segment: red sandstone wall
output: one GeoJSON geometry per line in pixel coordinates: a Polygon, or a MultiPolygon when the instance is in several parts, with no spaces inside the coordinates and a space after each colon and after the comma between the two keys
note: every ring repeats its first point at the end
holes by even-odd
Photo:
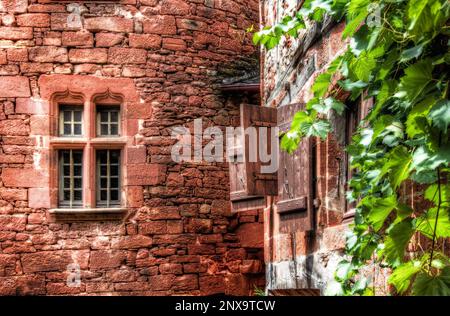
{"type": "Polygon", "coordinates": [[[183,124],[189,119],[200,117],[209,125],[237,125],[238,110],[233,102],[225,102],[217,87],[223,75],[232,75],[253,63],[254,48],[244,30],[258,19],[258,1],[227,0],[121,0],[111,4],[84,3],[83,29],[70,28],[67,24],[68,6],[62,2],[46,0],[0,0],[0,295],[117,294],[121,295],[220,294],[249,294],[255,285],[261,287],[264,283],[262,258],[263,236],[262,212],[251,211],[234,216],[229,212],[227,164],[174,164],[170,158],[170,127],[183,124]],[[126,84],[132,83],[128,94],[139,96],[127,117],[132,127],[127,136],[129,159],[140,163],[128,171],[141,179],[126,188],[128,212],[120,221],[59,222],[48,215],[48,171],[52,168],[48,144],[49,136],[48,117],[52,84],[44,86],[55,75],[78,75],[77,80],[83,81],[84,76],[100,78],[126,78],[126,84]],[[78,263],[81,269],[81,286],[67,287],[67,264],[78,263]],[[152,170],[152,176],[141,176],[142,170],[152,170]]]}

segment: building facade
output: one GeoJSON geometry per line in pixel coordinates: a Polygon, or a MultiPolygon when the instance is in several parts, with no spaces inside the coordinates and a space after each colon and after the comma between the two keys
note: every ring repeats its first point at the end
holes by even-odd
{"type": "Polygon", "coordinates": [[[239,106],[242,101],[259,103],[259,89],[237,89],[223,84],[224,78],[239,78],[258,65],[256,50],[246,29],[259,22],[258,1],[227,0],[114,0],[98,1],[0,0],[0,295],[209,295],[222,294],[247,295],[264,286],[263,229],[263,209],[233,214],[230,209],[228,166],[225,162],[186,161],[179,163],[172,160],[171,151],[178,139],[172,137],[172,128],[181,126],[193,130],[195,119],[202,118],[202,126],[239,126],[239,106]]]}
{"type": "MultiPolygon", "coordinates": [[[[324,294],[327,284],[333,279],[337,264],[344,258],[345,236],[349,224],[353,222],[353,206],[346,201],[347,184],[350,177],[349,158],[344,149],[359,122],[365,115],[370,107],[370,100],[358,100],[352,104],[346,102],[347,107],[345,115],[330,117],[334,130],[324,142],[319,139],[306,139],[302,141],[297,151],[291,156],[280,151],[278,174],[278,195],[266,199],[265,234],[266,279],[267,290],[295,289],[314,290],[318,292],[305,291],[303,295],[324,294]]],[[[278,115],[278,126],[282,131],[288,129],[294,113],[302,108],[312,98],[311,87],[315,78],[327,68],[331,61],[346,49],[349,42],[342,40],[342,32],[345,26],[344,22],[337,23],[328,18],[321,23],[310,23],[297,40],[293,38],[285,39],[276,47],[263,53],[262,106],[276,108],[278,115]]],[[[286,15],[294,15],[301,7],[303,1],[268,0],[261,2],[263,25],[272,25],[278,22],[286,15]]],[[[375,265],[369,267],[366,273],[376,284],[378,295],[387,293],[389,289],[386,283],[386,272],[375,265]]],[[[342,94],[342,102],[348,96],[342,94]]]]}

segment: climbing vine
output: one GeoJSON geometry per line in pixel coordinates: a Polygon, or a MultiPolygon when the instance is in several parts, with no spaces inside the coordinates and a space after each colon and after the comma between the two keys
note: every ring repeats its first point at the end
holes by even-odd
{"type": "Polygon", "coordinates": [[[269,50],[278,45],[283,37],[298,37],[302,30],[314,23],[322,23],[327,15],[338,21],[345,20],[346,24],[342,37],[350,40],[346,51],[331,62],[326,70],[317,77],[312,87],[313,97],[306,105],[305,110],[295,113],[289,132],[282,136],[281,147],[289,152],[293,152],[303,137],[315,136],[324,139],[332,129],[328,118],[331,111],[341,115],[347,106],[336,97],[344,91],[348,92],[350,101],[360,97],[373,99],[373,108],[360,124],[347,149],[351,157],[351,166],[354,170],[347,199],[356,204],[354,223],[346,238],[346,259],[340,262],[335,273],[335,282],[329,283],[327,293],[333,295],[373,295],[375,286],[360,272],[371,262],[392,270],[388,282],[393,285],[396,294],[429,295],[450,295],[450,261],[444,252],[444,246],[450,235],[450,137],[449,65],[450,3],[446,0],[306,0],[295,16],[287,16],[278,24],[266,27],[254,34],[253,41],[269,50]],[[412,208],[401,199],[399,189],[404,181],[424,187],[425,206],[412,208]],[[418,236],[429,241],[423,249],[408,252],[408,247],[418,236]]]}

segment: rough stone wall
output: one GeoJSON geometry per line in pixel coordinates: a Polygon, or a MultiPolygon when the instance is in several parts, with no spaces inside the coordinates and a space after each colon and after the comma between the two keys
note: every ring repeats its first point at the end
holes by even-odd
{"type": "MultiPolygon", "coordinates": [[[[268,289],[309,288],[321,289],[323,295],[327,283],[332,279],[338,262],[343,259],[343,252],[345,245],[345,232],[353,219],[344,220],[345,206],[345,181],[344,152],[345,126],[344,119],[340,117],[330,117],[334,131],[325,141],[315,140],[315,196],[321,204],[315,209],[315,229],[311,232],[300,232],[282,233],[279,229],[280,220],[275,204],[268,206],[265,219],[266,281],[268,289]]],[[[298,39],[283,40],[278,47],[264,53],[263,103],[267,106],[277,107],[298,102],[306,103],[312,96],[310,90],[315,78],[326,69],[328,65],[339,53],[343,51],[348,43],[340,38],[345,24],[334,24],[327,18],[321,25],[311,23],[298,39]]],[[[266,24],[273,24],[287,14],[293,14],[297,5],[297,1],[273,0],[262,1],[266,24]]],[[[386,283],[386,271],[370,265],[366,274],[374,279],[378,289],[377,294],[382,294],[388,291],[386,283]]]]}
{"type": "Polygon", "coordinates": [[[258,22],[258,1],[230,0],[120,0],[107,3],[84,2],[81,17],[82,27],[74,27],[67,24],[67,19],[73,9],[66,3],[48,0],[0,0],[0,295],[63,295],[67,294],[166,295],[187,293],[193,295],[228,294],[250,294],[255,286],[262,287],[264,283],[262,256],[263,238],[263,214],[255,211],[232,215],[229,208],[227,163],[173,163],[170,156],[170,149],[175,140],[170,138],[170,127],[186,124],[192,128],[192,119],[203,117],[204,127],[214,125],[225,126],[237,124],[238,109],[233,102],[224,100],[218,88],[222,76],[235,74],[255,63],[255,52],[245,28],[258,22]],[[49,86],[43,83],[60,78],[53,75],[78,75],[73,78],[81,82],[87,78],[113,78],[132,86],[126,94],[137,95],[136,103],[129,103],[127,146],[129,161],[137,164],[126,170],[140,180],[125,189],[128,208],[125,217],[118,221],[60,222],[49,217],[48,178],[52,165],[48,143],[50,137],[48,123],[51,104],[49,86]],[[69,287],[66,282],[70,272],[66,268],[74,262],[81,268],[81,286],[69,287]],[[152,173],[142,177],[147,170],[152,173]]]}

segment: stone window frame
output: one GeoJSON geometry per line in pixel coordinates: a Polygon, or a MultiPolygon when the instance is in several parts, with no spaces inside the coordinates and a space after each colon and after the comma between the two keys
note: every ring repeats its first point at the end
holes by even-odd
{"type": "MultiPolygon", "coordinates": [[[[51,205],[50,214],[73,214],[86,213],[99,215],[97,213],[112,214],[118,214],[123,213],[126,209],[126,199],[121,198],[122,204],[116,207],[97,207],[97,200],[96,151],[106,149],[120,150],[120,157],[126,157],[126,150],[127,140],[125,135],[127,130],[126,122],[121,115],[119,122],[121,126],[120,130],[125,134],[112,137],[97,136],[97,110],[98,106],[119,106],[119,113],[124,113],[124,96],[118,93],[113,92],[108,88],[103,92],[94,93],[89,99],[81,93],[79,93],[69,90],[54,93],[50,101],[50,187],[53,188],[50,201],[51,205]],[[81,208],[65,208],[59,206],[58,196],[59,187],[58,152],[65,149],[75,149],[83,151],[83,200],[81,208]],[[60,117],[60,106],[63,104],[73,104],[83,106],[83,133],[81,137],[68,137],[59,135],[60,117]]],[[[126,182],[124,169],[126,168],[122,159],[120,168],[121,170],[121,187],[120,194],[123,198],[125,191],[124,185],[126,182]]]]}
{"type": "MultiPolygon", "coordinates": [[[[32,97],[20,99],[23,112],[30,114],[31,136],[35,138],[37,144],[34,151],[34,163],[28,172],[40,176],[26,183],[29,188],[29,208],[43,208],[47,210],[47,216],[51,222],[75,222],[104,220],[122,221],[131,210],[143,206],[143,186],[161,182],[165,177],[164,170],[160,165],[151,162],[148,158],[146,139],[141,133],[145,120],[152,118],[153,106],[153,101],[147,102],[142,99],[133,79],[129,78],[105,77],[86,75],[49,74],[40,76],[38,80],[38,94],[32,97]],[[58,161],[55,152],[67,139],[55,136],[58,130],[57,109],[55,103],[58,99],[82,104],[86,107],[95,97],[99,98],[103,95],[110,95],[122,97],[122,130],[120,138],[123,142],[122,180],[123,200],[122,208],[114,210],[89,208],[64,210],[58,208],[58,191],[55,170],[58,161]]],[[[67,144],[66,148],[80,148],[80,142],[84,138],[80,138],[67,144]]],[[[107,147],[100,144],[95,144],[99,149],[107,147]]]]}

